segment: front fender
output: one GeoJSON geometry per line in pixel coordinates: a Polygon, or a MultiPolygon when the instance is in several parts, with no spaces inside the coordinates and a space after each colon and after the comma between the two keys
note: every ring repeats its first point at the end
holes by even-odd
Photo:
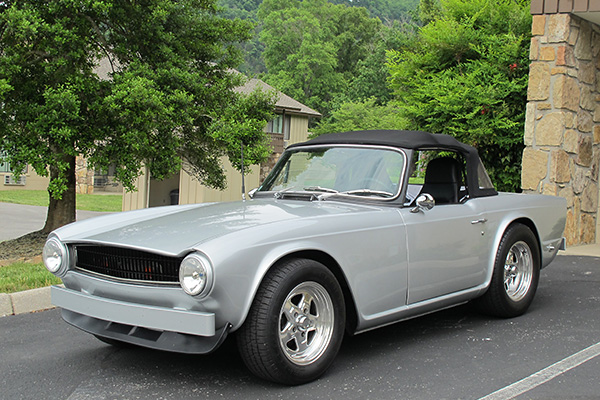
{"type": "Polygon", "coordinates": [[[310,251],[321,252],[336,261],[355,301],[359,321],[406,303],[407,283],[407,254],[405,246],[405,229],[397,210],[391,208],[384,212],[376,211],[363,218],[345,218],[334,221],[297,221],[291,226],[281,225],[271,226],[268,233],[258,231],[252,232],[252,241],[248,241],[248,232],[240,232],[227,238],[227,242],[220,239],[203,245],[201,250],[210,257],[215,266],[214,287],[210,297],[220,307],[215,312],[217,316],[217,326],[228,321],[235,331],[243,324],[259,287],[268,271],[281,259],[295,253],[310,251]],[[231,243],[245,243],[244,248],[231,251],[231,243]],[[337,227],[332,231],[331,226],[337,227]]]}

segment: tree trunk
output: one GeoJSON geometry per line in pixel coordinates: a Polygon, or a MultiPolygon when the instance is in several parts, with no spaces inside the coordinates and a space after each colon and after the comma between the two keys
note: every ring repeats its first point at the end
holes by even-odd
{"type": "MultiPolygon", "coordinates": [[[[67,190],[62,195],[62,199],[55,199],[49,194],[50,198],[46,222],[41,232],[48,233],[60,227],[76,220],[76,198],[75,193],[76,189],[75,166],[75,156],[64,155],[64,160],[68,162],[69,168],[67,171],[67,190]]],[[[54,166],[50,166],[50,179],[58,178],[58,169],[54,166]]]]}

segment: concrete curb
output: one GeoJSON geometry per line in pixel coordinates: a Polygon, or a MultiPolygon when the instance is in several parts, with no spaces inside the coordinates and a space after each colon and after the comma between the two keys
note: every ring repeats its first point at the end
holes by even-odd
{"type": "Polygon", "coordinates": [[[51,304],[50,287],[43,287],[24,291],[7,294],[8,293],[0,293],[0,317],[11,315],[15,315],[45,310],[55,308],[55,306],[51,304]]]}
{"type": "Polygon", "coordinates": [[[559,251],[558,255],[573,256],[581,256],[600,257],[600,243],[598,244],[593,244],[585,245],[570,247],[563,251],[559,251]]]}

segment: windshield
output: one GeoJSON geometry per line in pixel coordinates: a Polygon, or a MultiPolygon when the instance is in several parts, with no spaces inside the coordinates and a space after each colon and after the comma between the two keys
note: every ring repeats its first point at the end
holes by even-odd
{"type": "Polygon", "coordinates": [[[405,157],[402,152],[386,148],[362,147],[350,147],[336,146],[299,149],[286,152],[260,188],[259,192],[272,191],[279,192],[302,191],[345,194],[389,198],[394,197],[399,193],[401,178],[405,163],[405,157]]]}

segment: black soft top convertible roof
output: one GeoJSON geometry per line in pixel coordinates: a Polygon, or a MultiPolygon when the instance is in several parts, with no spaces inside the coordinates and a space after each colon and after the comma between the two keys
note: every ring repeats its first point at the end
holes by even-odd
{"type": "Polygon", "coordinates": [[[452,136],[440,134],[436,134],[420,131],[396,130],[367,130],[365,131],[355,131],[325,134],[305,142],[290,145],[287,149],[292,149],[306,146],[344,144],[381,145],[415,150],[436,149],[446,149],[456,151],[464,155],[467,163],[467,182],[471,197],[478,197],[489,196],[498,194],[495,189],[480,187],[479,168],[483,168],[477,151],[474,147],[461,143],[452,136]]]}
{"type": "Polygon", "coordinates": [[[290,145],[289,149],[298,146],[329,144],[350,144],[383,145],[411,149],[434,148],[446,148],[455,150],[464,154],[473,153],[477,154],[477,150],[471,146],[461,143],[452,136],[440,134],[434,134],[422,131],[392,130],[367,130],[363,131],[353,131],[337,133],[325,134],[305,142],[290,145]]]}

